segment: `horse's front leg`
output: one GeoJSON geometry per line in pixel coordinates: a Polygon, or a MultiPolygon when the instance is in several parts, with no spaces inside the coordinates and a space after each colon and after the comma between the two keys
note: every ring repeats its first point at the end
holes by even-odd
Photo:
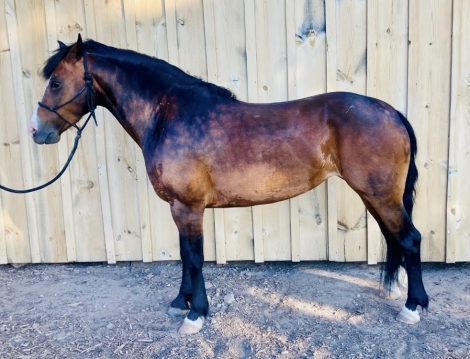
{"type": "Polygon", "coordinates": [[[202,271],[204,259],[203,250],[203,237],[202,228],[204,208],[195,208],[176,201],[171,206],[173,217],[179,230],[181,259],[183,265],[181,286],[178,295],[173,301],[169,310],[170,314],[182,314],[187,313],[183,324],[178,331],[183,334],[188,334],[197,333],[202,327],[205,318],[208,314],[209,308],[202,271]]]}
{"type": "Polygon", "coordinates": [[[187,260],[190,250],[189,242],[188,238],[180,234],[179,236],[180,250],[180,256],[182,260],[182,279],[179,292],[176,298],[172,301],[169,309],[168,314],[175,316],[183,316],[187,314],[189,310],[189,304],[192,299],[192,284],[191,280],[190,271],[189,260],[187,260]]]}

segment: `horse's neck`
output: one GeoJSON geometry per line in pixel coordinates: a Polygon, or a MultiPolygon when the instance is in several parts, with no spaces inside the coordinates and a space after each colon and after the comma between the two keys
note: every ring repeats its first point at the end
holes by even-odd
{"type": "Polygon", "coordinates": [[[99,106],[100,105],[108,109],[139,146],[142,147],[143,140],[150,127],[154,125],[152,122],[156,121],[156,117],[155,104],[159,103],[159,95],[155,93],[155,98],[151,99],[145,99],[138,86],[132,89],[131,85],[136,83],[122,74],[118,74],[118,78],[113,74],[107,74],[103,72],[96,75],[99,88],[100,96],[99,106]]]}

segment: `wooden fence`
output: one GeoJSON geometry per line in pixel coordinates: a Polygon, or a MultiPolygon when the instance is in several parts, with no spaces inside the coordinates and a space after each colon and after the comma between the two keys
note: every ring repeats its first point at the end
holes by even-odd
{"type": "MultiPolygon", "coordinates": [[[[418,194],[414,219],[423,236],[422,251],[424,261],[470,261],[470,255],[470,153],[470,0],[460,0],[108,0],[0,0],[0,184],[22,188],[40,184],[53,177],[64,163],[73,143],[74,131],[69,131],[56,146],[36,146],[27,135],[27,124],[46,85],[38,73],[59,40],[69,43],[75,42],[78,34],[116,47],[133,49],[172,62],[191,74],[231,89],[240,99],[252,102],[274,102],[338,90],[357,92],[385,100],[408,116],[417,134],[419,149],[417,161],[420,174],[418,194]]],[[[58,183],[37,193],[26,195],[0,194],[0,263],[91,261],[174,260],[179,258],[178,235],[167,204],[158,199],[148,182],[140,151],[108,112],[99,109],[98,127],[88,126],[71,167],[58,183]]],[[[340,180],[334,178],[310,192],[288,201],[250,208],[205,210],[205,259],[221,263],[234,260],[272,261],[277,260],[381,261],[381,243],[379,227],[367,213],[359,197],[340,180]]]]}

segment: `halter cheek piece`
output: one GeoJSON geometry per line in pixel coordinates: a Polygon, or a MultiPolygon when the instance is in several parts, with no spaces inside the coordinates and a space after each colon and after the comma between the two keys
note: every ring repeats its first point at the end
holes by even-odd
{"type": "Polygon", "coordinates": [[[50,181],[40,186],[25,190],[16,190],[0,185],[0,189],[13,193],[22,194],[33,192],[46,187],[55,182],[64,173],[72,159],[77,149],[79,140],[81,137],[82,132],[92,116],[96,126],[97,122],[95,112],[96,107],[93,98],[94,93],[93,86],[93,77],[89,74],[86,53],[87,52],[83,52],[84,76],[85,85],[80,89],[74,97],[62,104],[54,107],[48,106],[41,102],[38,102],[38,105],[43,108],[52,112],[72,127],[76,128],[77,132],[73,148],[62,170],[50,181]],[[82,127],[80,127],[76,124],[70,122],[61,115],[57,110],[63,107],[79,98],[86,89],[86,101],[90,115],[89,115],[82,127]]]}

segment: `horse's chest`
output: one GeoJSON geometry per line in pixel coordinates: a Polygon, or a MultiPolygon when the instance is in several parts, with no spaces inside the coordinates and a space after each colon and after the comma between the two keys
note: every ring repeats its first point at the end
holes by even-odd
{"type": "Polygon", "coordinates": [[[168,189],[163,180],[163,167],[162,163],[152,163],[147,165],[147,172],[151,183],[157,195],[162,199],[169,202],[168,189]]]}

